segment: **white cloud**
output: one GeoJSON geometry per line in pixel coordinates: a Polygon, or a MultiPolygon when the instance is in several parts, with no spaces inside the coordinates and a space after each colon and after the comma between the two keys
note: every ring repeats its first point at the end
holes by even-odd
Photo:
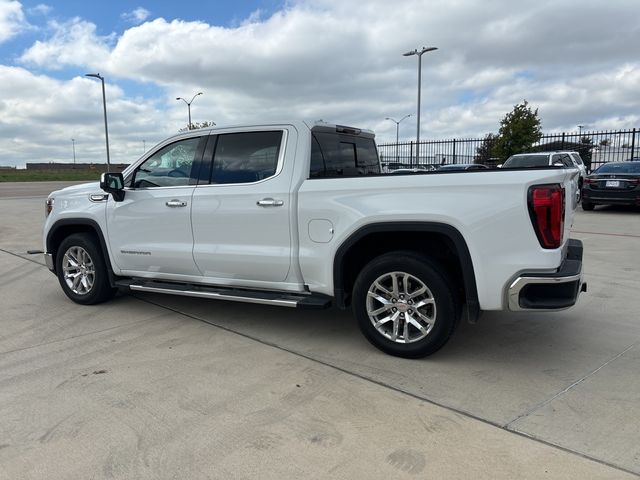
{"type": "MultiPolygon", "coordinates": [[[[36,42],[21,55],[21,65],[45,70],[73,66],[106,74],[109,94],[110,121],[130,127],[113,137],[114,148],[124,154],[131,138],[152,138],[154,131],[177,131],[186,121],[186,107],[173,98],[203,91],[192,106],[193,121],[214,121],[220,124],[279,118],[322,119],[375,129],[381,142],[395,138],[395,124],[383,119],[416,112],[417,57],[404,58],[402,52],[424,45],[436,45],[440,49],[423,57],[422,138],[474,136],[497,130],[499,119],[524,97],[539,110],[545,130],[575,129],[578,124],[617,128],[638,126],[640,103],[640,64],[636,45],[640,27],[635,20],[636,0],[610,0],[605,8],[580,0],[542,0],[527,6],[512,1],[432,0],[426,9],[422,0],[359,2],[354,15],[354,3],[342,0],[305,0],[294,2],[267,18],[259,10],[230,28],[204,22],[157,18],[146,22],[148,12],[120,35],[100,36],[95,25],[80,18],[61,23],[50,22],[51,36],[36,42]],[[114,87],[121,79],[159,86],[164,96],[155,102],[133,99],[114,87]],[[140,123],[125,105],[144,109],[146,122],[140,123]]],[[[83,128],[76,115],[56,115],[56,108],[68,112],[66,105],[51,103],[47,89],[35,89],[44,97],[31,106],[33,122],[23,119],[26,130],[41,128],[56,134],[44,121],[83,128]]],[[[16,112],[3,108],[18,95],[9,90],[0,94],[0,119],[4,128],[13,125],[16,112]]],[[[75,79],[54,84],[78,104],[86,93],[75,79]]],[[[401,138],[411,139],[415,133],[415,115],[401,124],[401,138]]],[[[99,147],[102,138],[99,124],[91,132],[99,147]]],[[[83,106],[85,115],[96,115],[96,105],[83,106]]],[[[27,83],[44,77],[32,76],[27,83]]],[[[24,67],[19,75],[30,74],[24,67]]],[[[5,148],[0,138],[0,153],[5,148]]]]}
{"type": "Polygon", "coordinates": [[[120,17],[129,22],[134,24],[138,24],[143,22],[149,17],[150,13],[149,11],[142,7],[139,7],[129,12],[125,12],[120,17]]]}
{"type": "Polygon", "coordinates": [[[8,40],[28,27],[20,2],[13,0],[0,0],[0,44],[8,40]]]}
{"type": "MultiPolygon", "coordinates": [[[[99,82],[83,77],[62,81],[43,75],[36,75],[23,68],[0,66],[0,153],[0,165],[13,164],[23,166],[26,162],[71,161],[70,138],[76,139],[77,161],[105,162],[104,127],[102,113],[102,93],[99,82]]],[[[182,124],[182,110],[177,109],[173,112],[163,112],[154,102],[138,98],[128,98],[119,87],[108,84],[106,90],[111,150],[113,162],[131,162],[143,153],[143,140],[148,148],[165,137],[175,133],[182,124]]]]}
{"type": "Polygon", "coordinates": [[[49,5],[45,4],[39,4],[34,7],[27,9],[27,12],[32,15],[40,15],[45,16],[49,14],[53,9],[54,8],[49,5]]]}
{"type": "Polygon", "coordinates": [[[48,26],[54,32],[52,37],[45,41],[37,41],[20,56],[20,61],[26,64],[31,64],[55,70],[68,65],[74,65],[81,66],[98,64],[109,56],[109,41],[111,37],[99,37],[96,33],[96,25],[76,17],[66,22],[61,23],[56,21],[49,22],[48,26]]]}

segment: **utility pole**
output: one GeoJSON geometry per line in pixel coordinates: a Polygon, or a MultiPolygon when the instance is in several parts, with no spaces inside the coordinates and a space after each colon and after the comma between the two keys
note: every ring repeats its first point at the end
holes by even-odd
{"type": "Polygon", "coordinates": [[[102,85],[103,107],[104,114],[105,134],[106,147],[107,159],[107,172],[110,172],[110,154],[109,150],[108,127],[107,117],[106,100],[105,87],[104,78],[98,73],[96,74],[85,74],[85,76],[90,77],[97,78],[101,80],[102,85]]]}
{"type": "Polygon", "coordinates": [[[421,103],[421,63],[422,55],[428,52],[434,51],[438,49],[437,47],[424,47],[419,52],[417,49],[404,53],[403,56],[409,56],[418,55],[418,85],[417,114],[416,157],[416,165],[419,164],[420,138],[420,125],[421,103]]]}

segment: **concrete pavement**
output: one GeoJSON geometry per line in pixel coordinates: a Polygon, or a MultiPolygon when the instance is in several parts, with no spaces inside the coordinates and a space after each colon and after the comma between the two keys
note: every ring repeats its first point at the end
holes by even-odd
{"type": "Polygon", "coordinates": [[[574,229],[586,246],[585,268],[591,289],[574,309],[557,314],[486,314],[477,326],[463,325],[440,353],[416,362],[386,356],[365,343],[348,311],[300,312],[276,308],[152,295],[125,295],[98,307],[81,307],[66,300],[52,274],[23,253],[30,248],[41,248],[40,229],[43,216],[43,198],[3,198],[0,183],[0,287],[1,291],[0,336],[0,478],[175,478],[631,478],[640,471],[638,422],[640,390],[637,374],[640,328],[637,321],[638,261],[630,255],[640,242],[639,213],[613,210],[579,213],[574,229]]]}

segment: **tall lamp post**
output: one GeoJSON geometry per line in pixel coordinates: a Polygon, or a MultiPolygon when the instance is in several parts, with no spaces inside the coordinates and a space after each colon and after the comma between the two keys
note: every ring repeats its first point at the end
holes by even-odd
{"type": "Polygon", "coordinates": [[[422,55],[428,52],[437,50],[437,47],[424,47],[419,52],[417,49],[404,53],[403,56],[409,56],[418,55],[418,84],[417,127],[416,154],[416,164],[420,163],[419,162],[420,134],[420,117],[421,95],[421,61],[422,55]]]}
{"type": "Polygon", "coordinates": [[[75,144],[75,139],[72,138],[71,141],[72,141],[73,157],[73,163],[74,167],[73,167],[75,170],[76,161],[75,144]]]}
{"type": "Polygon", "coordinates": [[[98,72],[94,74],[85,74],[85,76],[100,79],[102,84],[103,107],[104,113],[105,135],[106,148],[107,158],[107,172],[110,172],[110,154],[109,150],[108,129],[107,114],[106,103],[106,99],[104,79],[98,72]]]}
{"type": "Polygon", "coordinates": [[[579,136],[581,139],[582,132],[583,127],[584,129],[584,125],[578,125],[579,131],[579,136]]]}
{"type": "Polygon", "coordinates": [[[396,162],[399,162],[398,148],[399,140],[399,125],[402,121],[411,116],[413,115],[411,114],[407,114],[402,118],[398,121],[397,122],[394,118],[388,117],[386,117],[385,120],[389,120],[393,121],[396,125],[396,162]]]}
{"type": "Polygon", "coordinates": [[[203,92],[199,92],[193,96],[191,100],[192,101],[187,102],[184,98],[180,97],[176,97],[176,100],[180,100],[184,101],[187,105],[188,109],[188,129],[191,130],[191,124],[192,126],[191,117],[191,112],[190,108],[192,103],[196,97],[203,94],[203,92]]]}

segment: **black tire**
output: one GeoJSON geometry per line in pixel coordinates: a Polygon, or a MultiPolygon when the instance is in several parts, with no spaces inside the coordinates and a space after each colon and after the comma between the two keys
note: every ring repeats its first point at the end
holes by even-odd
{"type": "Polygon", "coordinates": [[[582,200],[581,205],[583,210],[586,211],[590,211],[594,210],[595,205],[592,203],[582,200]]]}
{"type": "MultiPolygon", "coordinates": [[[[111,287],[109,280],[106,264],[98,240],[95,235],[88,233],[76,233],[65,238],[61,243],[57,251],[56,260],[56,271],[59,282],[65,294],[73,301],[79,304],[88,305],[97,304],[110,299],[115,295],[117,289],[111,287]],[[93,264],[93,282],[86,292],[74,292],[72,286],[68,285],[64,275],[64,269],[65,255],[72,249],[76,249],[81,248],[87,255],[90,261],[87,265],[93,264]]],[[[81,284],[80,288],[85,288],[81,284]]]]}
{"type": "MultiPolygon", "coordinates": [[[[359,274],[354,286],[352,306],[361,331],[371,344],[388,354],[406,358],[420,358],[436,352],[447,342],[453,333],[457,324],[458,314],[452,286],[444,268],[425,257],[411,251],[396,251],[379,256],[366,265],[359,274]],[[433,324],[424,337],[408,343],[401,343],[403,339],[395,341],[385,335],[393,335],[392,330],[383,333],[376,328],[373,323],[377,317],[370,317],[367,308],[367,299],[369,290],[374,288],[374,282],[382,278],[381,282],[393,274],[407,274],[426,286],[429,293],[429,301],[433,301],[435,309],[430,312],[434,317],[433,324]]],[[[409,323],[409,334],[407,338],[411,339],[411,329],[417,338],[421,334],[410,322],[400,319],[398,330],[409,323]]],[[[394,322],[387,321],[382,328],[393,330],[394,322]]],[[[417,319],[412,310],[408,310],[405,315],[413,320],[417,319]]],[[[396,312],[411,306],[406,305],[393,304],[398,307],[396,312]]],[[[430,313],[423,310],[422,313],[430,313]]],[[[385,308],[389,308],[380,303],[385,308]]]]}

